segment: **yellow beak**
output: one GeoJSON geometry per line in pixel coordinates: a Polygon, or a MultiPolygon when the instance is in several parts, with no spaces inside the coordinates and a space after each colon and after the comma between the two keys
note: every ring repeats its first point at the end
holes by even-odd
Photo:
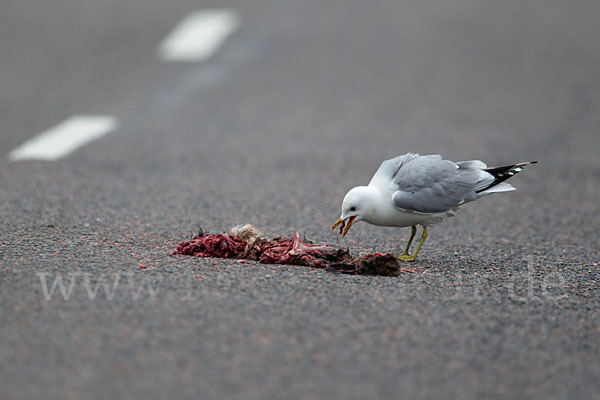
{"type": "Polygon", "coordinates": [[[346,226],[344,219],[343,221],[341,218],[336,221],[332,227],[332,230],[335,230],[338,225],[342,224],[342,228],[340,229],[344,229],[340,232],[343,239],[347,233],[352,225],[356,217],[357,216],[353,216],[349,218],[348,217],[348,222],[346,226]]]}
{"type": "Polygon", "coordinates": [[[343,223],[343,221],[340,217],[334,224],[331,229],[333,232],[337,227],[338,226],[343,223]]]}

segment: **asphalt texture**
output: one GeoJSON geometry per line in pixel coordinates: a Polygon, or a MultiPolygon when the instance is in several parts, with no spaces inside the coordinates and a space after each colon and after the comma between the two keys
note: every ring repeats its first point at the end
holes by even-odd
{"type": "Polygon", "coordinates": [[[422,399],[600,399],[599,231],[600,221],[600,4],[597,0],[549,1],[301,1],[9,0],[3,2],[0,23],[0,393],[2,399],[60,398],[345,399],[399,398],[422,399]],[[355,225],[343,241],[330,230],[347,189],[367,182],[383,160],[409,151],[442,155],[451,160],[480,159],[491,165],[539,160],[512,180],[518,191],[494,195],[463,207],[456,217],[433,228],[417,261],[406,266],[423,272],[393,278],[332,274],[319,269],[168,256],[175,246],[201,227],[218,234],[239,223],[252,223],[268,236],[302,234],[316,242],[349,247],[353,253],[401,252],[411,230],[355,225]],[[158,44],[186,13],[203,8],[231,8],[242,17],[240,27],[210,60],[200,63],[164,63],[155,55],[158,44]],[[56,162],[9,161],[8,153],[29,138],[74,114],[110,114],[120,119],[119,129],[56,162]],[[66,301],[57,286],[47,302],[45,294],[58,276],[73,288],[66,301]],[[95,283],[107,283],[108,294],[100,287],[94,298],[95,283]]]}

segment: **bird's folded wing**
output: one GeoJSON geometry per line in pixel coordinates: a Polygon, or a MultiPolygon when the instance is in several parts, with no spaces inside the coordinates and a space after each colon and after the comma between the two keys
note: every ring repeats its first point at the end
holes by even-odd
{"type": "Polygon", "coordinates": [[[394,177],[402,166],[422,156],[414,153],[408,153],[403,155],[384,161],[380,166],[370,181],[369,186],[376,186],[384,190],[392,189],[396,190],[394,182],[394,177]]]}
{"type": "Polygon", "coordinates": [[[482,174],[489,175],[478,169],[462,168],[452,161],[444,160],[437,156],[420,156],[402,164],[392,176],[392,181],[398,189],[392,194],[392,200],[395,206],[406,211],[424,213],[434,213],[448,211],[465,202],[476,198],[475,188],[481,184],[482,174]]]}

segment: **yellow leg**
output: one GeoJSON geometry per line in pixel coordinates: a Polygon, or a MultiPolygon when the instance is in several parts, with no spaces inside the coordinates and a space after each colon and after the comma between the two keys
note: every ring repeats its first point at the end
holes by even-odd
{"type": "Polygon", "coordinates": [[[416,258],[423,244],[427,238],[428,236],[427,230],[426,226],[423,226],[423,231],[422,236],[417,248],[413,254],[409,256],[410,255],[402,255],[398,256],[399,259],[403,261],[412,261],[416,260],[416,258]]]}
{"type": "Polygon", "coordinates": [[[405,249],[403,253],[401,254],[404,256],[408,256],[409,254],[410,247],[412,243],[414,237],[417,231],[417,227],[415,226],[410,227],[412,228],[411,234],[405,249]]]}

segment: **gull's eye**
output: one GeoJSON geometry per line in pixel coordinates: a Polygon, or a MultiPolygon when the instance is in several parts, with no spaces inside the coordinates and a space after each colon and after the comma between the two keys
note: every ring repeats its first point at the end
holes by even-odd
{"type": "Polygon", "coordinates": [[[350,208],[350,211],[354,212],[355,210],[356,212],[356,206],[355,208],[354,206],[350,208]]]}

